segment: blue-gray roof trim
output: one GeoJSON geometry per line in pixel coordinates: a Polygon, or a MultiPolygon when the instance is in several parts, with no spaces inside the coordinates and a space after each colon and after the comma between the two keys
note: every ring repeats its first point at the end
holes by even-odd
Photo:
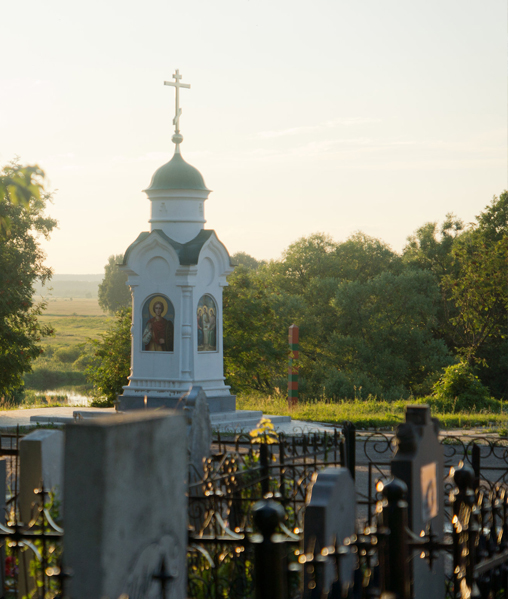
{"type": "MultiPolygon", "coordinates": [[[[195,238],[184,244],[182,244],[172,239],[159,229],[155,229],[151,232],[142,232],[138,237],[127,249],[124,256],[122,265],[126,265],[129,253],[137,246],[144,241],[151,235],[157,235],[172,246],[178,256],[181,266],[196,265],[198,262],[200,253],[204,245],[215,231],[202,229],[195,238]]],[[[219,241],[224,248],[228,256],[229,260],[230,266],[234,266],[228,251],[223,244],[219,241]]]]}

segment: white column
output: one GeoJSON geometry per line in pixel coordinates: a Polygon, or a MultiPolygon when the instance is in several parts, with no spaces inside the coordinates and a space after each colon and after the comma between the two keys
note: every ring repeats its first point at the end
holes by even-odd
{"type": "Polygon", "coordinates": [[[131,334],[131,358],[130,373],[129,380],[133,376],[134,370],[134,361],[137,354],[135,344],[135,342],[140,343],[141,339],[142,331],[140,331],[139,339],[135,333],[135,329],[136,325],[140,319],[137,318],[137,313],[136,308],[139,312],[142,307],[137,307],[135,297],[135,292],[138,287],[138,283],[134,283],[130,281],[127,282],[129,286],[131,294],[132,318],[130,330],[131,334]]]}
{"type": "Polygon", "coordinates": [[[194,364],[193,353],[193,343],[192,336],[195,328],[193,325],[193,299],[192,286],[181,286],[182,293],[181,300],[181,350],[180,370],[182,379],[192,381],[193,377],[193,368],[194,364]]]}

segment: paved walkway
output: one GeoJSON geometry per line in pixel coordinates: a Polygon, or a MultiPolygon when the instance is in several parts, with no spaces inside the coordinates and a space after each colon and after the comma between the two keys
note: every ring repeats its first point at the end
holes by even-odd
{"type": "MultiPolygon", "coordinates": [[[[70,406],[68,407],[59,407],[33,408],[14,410],[0,410],[0,428],[5,427],[15,427],[19,424],[21,426],[36,426],[36,424],[30,421],[30,416],[63,416],[72,417],[74,411],[78,410],[83,411],[97,411],[97,408],[85,408],[74,406],[70,406]]],[[[104,412],[114,412],[114,408],[106,408],[104,412]]]]}
{"type": "MultiPolygon", "coordinates": [[[[73,406],[67,407],[32,408],[15,410],[0,410],[0,428],[14,428],[18,425],[23,426],[36,426],[36,423],[30,421],[31,416],[58,417],[72,417],[75,411],[86,412],[97,412],[98,408],[86,408],[73,406]]],[[[312,423],[296,420],[291,420],[293,421],[276,425],[277,431],[287,434],[291,433],[306,432],[333,431],[335,428],[319,423],[312,423]]],[[[114,413],[114,408],[105,408],[100,411],[106,413],[114,413]]]]}

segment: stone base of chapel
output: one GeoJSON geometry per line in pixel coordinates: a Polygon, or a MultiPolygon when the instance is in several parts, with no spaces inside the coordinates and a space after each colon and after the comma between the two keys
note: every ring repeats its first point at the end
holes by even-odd
{"type": "MultiPolygon", "coordinates": [[[[165,408],[177,409],[183,407],[185,400],[179,397],[162,397],[156,393],[147,393],[145,402],[145,396],[138,394],[129,394],[127,389],[122,395],[118,396],[118,410],[122,411],[146,409],[165,408]]],[[[207,400],[210,413],[229,412],[234,412],[236,409],[236,396],[230,394],[222,396],[207,397],[207,400]]]]}

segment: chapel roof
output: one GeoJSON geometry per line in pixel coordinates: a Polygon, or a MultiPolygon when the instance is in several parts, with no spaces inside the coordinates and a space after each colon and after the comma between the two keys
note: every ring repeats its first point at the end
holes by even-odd
{"type": "Polygon", "coordinates": [[[210,191],[206,186],[202,175],[197,169],[185,161],[178,150],[176,151],[171,160],[159,168],[152,177],[150,185],[145,191],[158,190],[181,189],[199,190],[210,191]]]}
{"type": "MultiPolygon", "coordinates": [[[[150,232],[142,232],[138,237],[127,249],[124,256],[122,265],[126,265],[128,260],[128,256],[131,251],[151,235],[158,235],[172,246],[176,252],[181,266],[195,265],[198,263],[200,253],[204,245],[212,235],[216,235],[214,230],[201,230],[195,238],[183,244],[172,239],[159,229],[155,229],[150,232]]],[[[230,265],[233,266],[233,264],[230,257],[230,265]]],[[[224,246],[224,248],[228,254],[227,250],[224,246]]]]}

